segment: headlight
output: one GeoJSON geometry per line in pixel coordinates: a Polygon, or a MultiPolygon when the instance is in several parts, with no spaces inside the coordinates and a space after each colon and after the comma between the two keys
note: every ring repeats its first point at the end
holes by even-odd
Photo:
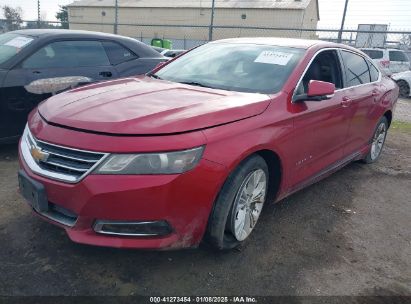
{"type": "Polygon", "coordinates": [[[159,153],[135,154],[113,154],[109,156],[95,169],[94,174],[119,174],[126,175],[171,174],[176,174],[185,172],[194,168],[201,158],[204,148],[205,147],[199,147],[193,149],[175,152],[159,153]]]}

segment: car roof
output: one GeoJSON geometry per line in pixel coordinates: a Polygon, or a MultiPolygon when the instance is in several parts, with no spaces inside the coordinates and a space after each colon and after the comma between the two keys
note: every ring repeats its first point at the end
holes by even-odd
{"type": "MultiPolygon", "coordinates": [[[[23,53],[23,56],[27,56],[32,50],[37,48],[37,46],[41,46],[49,41],[69,39],[83,39],[115,41],[123,45],[135,53],[141,58],[162,58],[166,59],[165,57],[151,47],[136,39],[129,37],[105,33],[99,32],[77,30],[59,29],[27,29],[23,30],[8,32],[9,33],[33,37],[37,37],[36,42],[26,48],[21,52],[19,54],[23,53]]],[[[10,61],[1,64],[1,68],[9,69],[21,59],[15,58],[16,62],[10,61]]]]}
{"type": "Polygon", "coordinates": [[[362,50],[373,50],[388,51],[397,51],[404,52],[403,50],[392,48],[380,48],[377,47],[373,48],[359,48],[362,50]]]}
{"type": "Polygon", "coordinates": [[[325,47],[342,47],[346,48],[346,46],[341,44],[333,43],[320,40],[297,39],[289,38],[264,37],[257,37],[255,38],[234,38],[218,40],[213,42],[214,43],[225,42],[223,43],[254,44],[269,45],[276,46],[280,46],[298,48],[306,49],[310,48],[314,46],[325,47]]]}
{"type": "Polygon", "coordinates": [[[23,30],[19,30],[11,32],[12,33],[30,36],[37,37],[55,36],[64,37],[72,36],[79,37],[77,36],[94,37],[102,37],[119,38],[132,39],[129,37],[121,36],[112,34],[99,32],[80,30],[58,29],[25,29],[23,30]]]}

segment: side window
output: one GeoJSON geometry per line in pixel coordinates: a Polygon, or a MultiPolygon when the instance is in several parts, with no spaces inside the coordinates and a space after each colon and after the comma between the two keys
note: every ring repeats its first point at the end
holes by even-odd
{"type": "Polygon", "coordinates": [[[361,50],[366,54],[372,59],[382,59],[383,57],[383,51],[379,50],[361,50]]]}
{"type": "Polygon", "coordinates": [[[308,85],[311,80],[317,80],[321,81],[328,82],[335,84],[336,89],[342,89],[342,78],[341,67],[337,52],[334,50],[330,50],[328,51],[324,51],[318,54],[312,62],[306,72],[296,92],[297,95],[306,94],[308,91],[308,85]]]}
{"type": "Polygon", "coordinates": [[[349,87],[369,83],[370,81],[370,72],[367,64],[364,58],[360,56],[350,52],[345,51],[341,51],[342,56],[345,64],[346,75],[347,79],[346,87],[349,87]]]}
{"type": "Polygon", "coordinates": [[[22,67],[25,68],[62,68],[85,67],[110,65],[107,55],[100,41],[60,41],[51,43],[36,52],[23,62],[22,67]]]}
{"type": "Polygon", "coordinates": [[[110,62],[114,65],[138,58],[139,57],[126,48],[117,43],[105,41],[103,44],[109,58],[110,62]]]}
{"type": "Polygon", "coordinates": [[[378,69],[370,62],[367,59],[367,61],[369,68],[370,72],[371,82],[374,82],[378,80],[379,79],[379,75],[380,73],[378,69]]]}
{"type": "Polygon", "coordinates": [[[390,61],[404,62],[408,62],[409,61],[407,57],[403,52],[399,51],[389,51],[389,57],[390,61]]]}

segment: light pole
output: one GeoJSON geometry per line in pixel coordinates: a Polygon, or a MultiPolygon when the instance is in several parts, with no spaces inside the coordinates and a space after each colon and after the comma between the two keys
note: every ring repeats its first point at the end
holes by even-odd
{"type": "Polygon", "coordinates": [[[209,41],[212,41],[213,39],[213,25],[214,21],[215,5],[215,0],[212,0],[211,17],[209,29],[209,41]]]}
{"type": "Polygon", "coordinates": [[[38,0],[37,3],[37,11],[38,15],[37,22],[37,27],[40,28],[40,21],[41,17],[40,16],[40,0],[38,0]]]}
{"type": "Polygon", "coordinates": [[[345,0],[345,5],[343,14],[342,21],[340,29],[338,36],[338,42],[341,43],[342,41],[342,35],[344,27],[346,15],[348,4],[349,0],[345,0]]]}
{"type": "Polygon", "coordinates": [[[114,34],[117,34],[118,32],[118,0],[115,0],[115,14],[114,18],[115,16],[114,25],[114,34]]]}

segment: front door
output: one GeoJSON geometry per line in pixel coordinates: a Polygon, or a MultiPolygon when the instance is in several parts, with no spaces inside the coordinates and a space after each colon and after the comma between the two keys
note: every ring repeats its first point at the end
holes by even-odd
{"type": "Polygon", "coordinates": [[[27,118],[28,113],[39,103],[52,95],[73,87],[87,83],[111,79],[117,77],[117,72],[111,65],[103,46],[100,41],[92,41],[84,40],[78,41],[68,40],[66,41],[58,41],[50,43],[36,51],[36,52],[7,73],[4,83],[3,95],[5,100],[5,105],[7,112],[6,120],[2,121],[2,124],[6,125],[9,133],[11,133],[4,136],[13,136],[20,135],[24,128],[27,118]]]}
{"type": "Polygon", "coordinates": [[[333,97],[329,100],[300,102],[293,104],[295,116],[294,121],[294,130],[293,139],[299,148],[291,152],[294,160],[294,172],[291,185],[291,189],[296,188],[308,181],[314,176],[326,170],[331,166],[342,159],[345,144],[349,125],[349,111],[343,103],[343,92],[339,91],[343,85],[343,79],[341,66],[339,56],[336,50],[326,50],[319,53],[312,62],[305,74],[296,90],[296,94],[303,94],[307,93],[308,85],[311,80],[319,80],[334,83],[336,87],[336,91],[333,97]]]}

